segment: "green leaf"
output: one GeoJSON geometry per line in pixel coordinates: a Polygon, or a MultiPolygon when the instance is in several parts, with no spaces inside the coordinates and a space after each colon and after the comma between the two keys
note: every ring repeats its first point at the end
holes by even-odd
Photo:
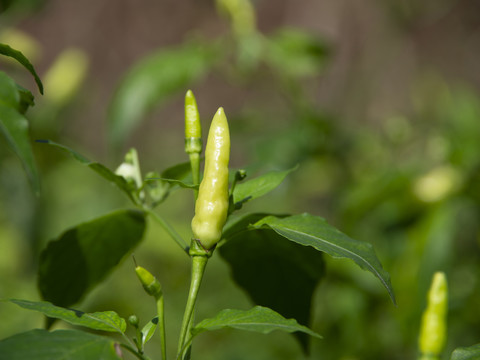
{"type": "Polygon", "coordinates": [[[17,86],[13,79],[12,79],[5,73],[0,71],[0,100],[3,104],[12,108],[17,109],[20,101],[20,95],[18,91],[17,86]]]}
{"type": "Polygon", "coordinates": [[[188,43],[179,47],[160,51],[146,57],[136,64],[126,75],[119,86],[111,102],[108,116],[111,140],[113,144],[117,145],[123,142],[131,131],[133,131],[138,124],[147,113],[167,98],[175,93],[182,92],[206,73],[214,59],[212,46],[206,43],[188,43]]]}
{"type": "Polygon", "coordinates": [[[29,107],[34,106],[34,97],[30,91],[24,88],[17,84],[16,84],[18,92],[20,96],[20,100],[18,109],[21,114],[25,114],[25,113],[29,107]]]}
{"type": "Polygon", "coordinates": [[[114,341],[108,338],[76,330],[58,330],[51,332],[44,330],[37,329],[18,334],[0,341],[0,360],[85,360],[89,359],[104,360],[117,360],[122,359],[120,345],[114,341]]]}
{"type": "Polygon", "coordinates": [[[192,185],[191,174],[191,167],[190,162],[185,162],[173,166],[164,170],[161,175],[157,172],[151,172],[146,175],[144,183],[144,187],[147,192],[153,201],[153,206],[158,205],[166,199],[172,190],[179,186],[186,188],[199,188],[196,186],[192,185]]]}
{"type": "Polygon", "coordinates": [[[154,334],[157,327],[159,321],[158,317],[155,317],[145,325],[141,331],[142,337],[141,342],[142,346],[146,344],[152,337],[154,334]]]}
{"type": "Polygon", "coordinates": [[[66,146],[59,144],[49,140],[36,140],[40,143],[45,143],[54,146],[58,147],[68,152],[78,161],[82,164],[90,168],[104,178],[113,184],[119,189],[125,193],[134,204],[137,204],[137,201],[134,195],[133,195],[136,189],[130,185],[124,177],[117,175],[112,171],[100,163],[91,161],[82,155],[76,152],[70,148],[66,146]]]}
{"type": "Polygon", "coordinates": [[[455,349],[452,354],[450,358],[450,360],[476,360],[480,358],[480,344],[478,344],[468,347],[464,347],[455,349]]]}
{"type": "Polygon", "coordinates": [[[267,216],[272,215],[265,213],[250,213],[237,218],[233,215],[229,217],[227,223],[223,229],[222,238],[228,240],[232,238],[240,233],[252,230],[249,227],[267,216]]]}
{"type": "Polygon", "coordinates": [[[302,245],[314,247],[317,250],[325,252],[335,258],[347,258],[352,260],[363,269],[371,272],[379,279],[388,292],[393,303],[396,303],[393,289],[390,280],[390,276],[383,268],[375,253],[371,244],[352,239],[327,223],[323,218],[310,215],[306,214],[292,216],[284,218],[278,218],[273,216],[269,216],[261,220],[254,225],[255,228],[270,228],[279,234],[290,240],[302,245]]]}
{"type": "Polygon", "coordinates": [[[146,181],[153,181],[157,180],[168,183],[170,185],[175,185],[179,186],[183,188],[194,189],[198,189],[199,185],[189,184],[184,182],[180,180],[175,179],[159,178],[147,178],[146,181]]]}
{"type": "Polygon", "coordinates": [[[274,311],[265,307],[257,306],[247,311],[227,309],[221,311],[213,318],[203,320],[192,329],[192,335],[195,336],[202,332],[227,328],[231,328],[262,333],[267,334],[275,330],[285,331],[290,333],[299,331],[318,338],[322,338],[320,335],[306,327],[299,324],[293,319],[286,319],[274,311]]]}
{"type": "Polygon", "coordinates": [[[143,212],[132,210],[120,210],[88,222],[79,225],[66,231],[55,240],[50,242],[40,255],[38,275],[38,286],[43,299],[51,302],[56,305],[66,307],[78,302],[85,294],[106,277],[109,272],[128,254],[137,246],[142,239],[146,224],[145,216],[143,212]]]}
{"type": "Polygon", "coordinates": [[[170,167],[161,172],[161,177],[164,178],[180,180],[184,180],[188,178],[191,174],[191,166],[190,162],[183,162],[170,167]]]}
{"type": "Polygon", "coordinates": [[[0,102],[0,130],[6,139],[9,145],[21,161],[29,179],[34,191],[38,193],[40,189],[40,183],[31,145],[29,134],[29,124],[26,118],[15,108],[1,101],[0,102]]]}
{"type": "Polygon", "coordinates": [[[0,54],[10,57],[14,58],[16,60],[28,70],[33,76],[41,94],[43,94],[43,85],[33,66],[27,58],[19,51],[12,48],[8,45],[0,43],[0,54]]]}
{"type": "MultiPolygon", "coordinates": [[[[268,307],[288,318],[295,318],[300,324],[309,326],[311,317],[311,306],[314,292],[324,274],[324,267],[323,254],[310,247],[302,246],[286,239],[272,230],[268,229],[262,229],[243,231],[241,226],[254,219],[261,214],[250,214],[238,222],[225,232],[226,241],[219,249],[221,257],[230,265],[234,281],[245,290],[255,304],[268,307]]],[[[296,334],[304,350],[308,351],[308,337],[302,334],[296,334]]]]}
{"type": "Polygon", "coordinates": [[[297,29],[292,29],[284,28],[269,39],[266,56],[267,61],[281,74],[296,77],[306,77],[318,75],[323,69],[329,53],[329,49],[324,42],[308,33],[297,29]]]}
{"type": "Polygon", "coordinates": [[[25,300],[11,299],[9,301],[23,308],[40,312],[49,317],[63,320],[73,325],[83,326],[91,329],[112,332],[124,333],[126,329],[126,321],[116,313],[112,311],[90,313],[86,313],[78,310],[68,309],[56,306],[48,302],[38,302],[25,300]]]}
{"type": "Polygon", "coordinates": [[[0,71],[0,101],[6,105],[18,111],[19,113],[24,114],[29,107],[34,105],[34,98],[30,91],[15,83],[15,81],[6,74],[0,71]]]}
{"type": "Polygon", "coordinates": [[[285,171],[273,171],[260,176],[250,180],[237,184],[235,187],[233,194],[234,204],[245,199],[251,200],[262,196],[271,191],[280,185],[283,181],[287,175],[298,168],[298,165],[293,168],[285,171]]]}

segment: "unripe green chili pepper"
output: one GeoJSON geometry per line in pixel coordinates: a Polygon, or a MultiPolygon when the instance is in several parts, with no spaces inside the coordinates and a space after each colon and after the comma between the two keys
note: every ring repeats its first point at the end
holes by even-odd
{"type": "Polygon", "coordinates": [[[220,239],[222,234],[222,230],[227,218],[229,202],[228,185],[228,168],[230,148],[230,140],[228,124],[223,108],[219,108],[216,113],[212,121],[209,132],[205,153],[205,163],[204,176],[199,188],[199,192],[195,208],[195,215],[192,221],[192,229],[195,240],[199,241],[203,248],[206,250],[213,248],[220,239]]]}
{"type": "Polygon", "coordinates": [[[444,272],[435,272],[428,295],[428,302],[427,307],[423,314],[419,338],[419,346],[422,357],[421,359],[437,359],[443,350],[446,340],[446,319],[448,304],[448,292],[446,278],[444,272]]]}
{"type": "Polygon", "coordinates": [[[185,97],[185,152],[189,154],[196,153],[200,154],[202,149],[201,130],[201,126],[199,114],[197,105],[196,100],[192,91],[188,90],[185,97]]]}
{"type": "Polygon", "coordinates": [[[138,277],[145,291],[150,295],[158,298],[162,296],[162,291],[160,282],[147,270],[140,266],[136,266],[135,270],[138,277]]]}
{"type": "MultiPolygon", "coordinates": [[[[198,185],[200,181],[200,154],[202,150],[201,127],[199,113],[196,101],[192,91],[188,90],[185,97],[185,151],[189,156],[191,167],[193,184],[198,185]]],[[[198,190],[195,190],[195,199],[198,195],[198,190]]]]}

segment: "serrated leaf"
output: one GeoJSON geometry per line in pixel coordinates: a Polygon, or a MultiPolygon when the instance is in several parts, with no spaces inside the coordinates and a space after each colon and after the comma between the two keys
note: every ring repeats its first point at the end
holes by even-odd
{"type": "Polygon", "coordinates": [[[480,344],[478,344],[468,347],[464,347],[455,349],[452,354],[450,358],[450,360],[475,360],[480,359],[480,344]]]}
{"type": "Polygon", "coordinates": [[[51,332],[44,330],[37,329],[15,335],[0,341],[0,360],[88,360],[92,359],[101,360],[117,360],[122,359],[120,345],[111,339],[76,330],[58,330],[51,332]]]}
{"type": "Polygon", "coordinates": [[[145,325],[141,331],[142,337],[141,342],[142,346],[144,345],[151,339],[155,332],[159,321],[158,317],[155,317],[145,325]]]}
{"type": "Polygon", "coordinates": [[[67,307],[79,301],[85,294],[106,277],[113,268],[141,242],[146,225],[145,213],[134,210],[120,210],[74,227],[61,234],[56,240],[50,242],[40,255],[38,275],[38,286],[43,299],[49,301],[58,306],[67,307]]]}
{"type": "Polygon", "coordinates": [[[274,216],[269,216],[261,220],[254,225],[255,228],[270,228],[279,234],[290,240],[302,245],[309,246],[326,253],[335,258],[347,258],[352,260],[363,269],[369,271],[377,277],[388,292],[393,303],[396,303],[393,289],[390,280],[390,276],[383,268],[375,253],[372,245],[368,243],[358,241],[351,238],[327,223],[325,219],[305,213],[306,214],[292,216],[283,218],[278,218],[274,216]]]}
{"type": "Polygon", "coordinates": [[[122,81],[113,97],[108,114],[109,124],[109,132],[113,144],[119,144],[123,142],[131,131],[132,132],[145,115],[153,108],[159,105],[169,96],[180,91],[184,91],[189,85],[205,74],[214,59],[211,45],[206,43],[188,43],[179,47],[160,51],[146,57],[136,64],[127,74],[122,81]]]}
{"type": "MultiPolygon", "coordinates": [[[[272,230],[268,229],[242,230],[247,223],[255,219],[259,214],[251,214],[242,219],[225,232],[225,242],[219,249],[221,257],[230,265],[234,281],[245,290],[255,304],[268,307],[288,318],[295,318],[300,324],[308,326],[310,323],[313,294],[324,274],[324,267],[323,254],[310,247],[302,246],[286,239],[272,230]]],[[[304,351],[308,352],[308,338],[302,334],[295,334],[300,342],[304,351]]]]}
{"type": "Polygon", "coordinates": [[[116,313],[112,311],[90,313],[86,313],[78,310],[68,309],[56,306],[48,302],[41,301],[41,302],[14,299],[10,299],[9,301],[23,308],[40,312],[49,317],[63,320],[73,325],[82,326],[92,329],[113,332],[124,333],[126,329],[126,321],[116,313]]]}
{"type": "Polygon", "coordinates": [[[91,161],[82,155],[68,147],[64,145],[56,143],[52,141],[48,140],[36,140],[40,143],[45,143],[50,145],[55,146],[64,150],[71,154],[73,158],[74,158],[82,164],[87,166],[114,185],[119,189],[125,193],[135,205],[137,201],[133,194],[136,189],[135,189],[127,182],[125,178],[116,174],[101,163],[91,161]]]}
{"type": "Polygon", "coordinates": [[[257,306],[247,311],[229,309],[223,310],[213,318],[203,320],[192,329],[192,335],[195,336],[202,332],[227,328],[233,328],[242,330],[258,332],[267,334],[275,330],[285,331],[290,333],[299,331],[318,338],[322,338],[320,335],[306,327],[301,325],[294,319],[286,319],[282,316],[274,311],[265,307],[257,306]]]}
{"type": "Polygon", "coordinates": [[[16,60],[28,70],[33,76],[41,94],[43,94],[43,85],[33,66],[27,58],[19,51],[12,48],[8,45],[0,43],[0,54],[10,57],[14,58],[16,60]]]}
{"type": "Polygon", "coordinates": [[[275,171],[269,172],[253,179],[240,183],[236,185],[233,194],[233,198],[234,204],[245,199],[251,200],[257,198],[266,194],[274,189],[280,185],[283,181],[287,175],[298,168],[298,165],[293,168],[285,171],[275,171]]]}

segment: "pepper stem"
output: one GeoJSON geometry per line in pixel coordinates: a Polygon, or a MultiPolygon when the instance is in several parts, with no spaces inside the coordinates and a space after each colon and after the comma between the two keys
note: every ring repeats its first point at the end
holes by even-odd
{"type": "Polygon", "coordinates": [[[164,305],[164,301],[163,292],[161,295],[156,298],[157,312],[158,318],[159,324],[158,322],[160,336],[161,338],[161,348],[162,360],[166,360],[166,341],[165,322],[164,305]]]}
{"type": "MultiPolygon", "coordinates": [[[[193,184],[195,185],[199,185],[200,181],[200,153],[196,152],[194,153],[190,153],[189,156],[191,167],[193,184]]],[[[195,200],[197,199],[198,195],[198,189],[195,189],[195,200]]]]}
{"type": "Polygon", "coordinates": [[[190,253],[192,260],[191,283],[183,320],[178,345],[177,358],[181,359],[185,350],[185,346],[184,346],[189,330],[192,326],[191,323],[199,290],[203,276],[208,260],[211,254],[204,251],[197,243],[197,241],[193,240],[192,245],[190,249],[190,253]]]}

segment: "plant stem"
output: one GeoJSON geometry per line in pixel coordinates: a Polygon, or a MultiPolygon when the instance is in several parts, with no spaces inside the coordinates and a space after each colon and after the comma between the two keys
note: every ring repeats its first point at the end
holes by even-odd
{"type": "Polygon", "coordinates": [[[191,334],[191,330],[194,324],[195,318],[195,309],[194,309],[191,316],[188,326],[186,334],[186,336],[181,352],[182,355],[183,353],[183,359],[181,360],[190,360],[191,350],[191,341],[188,340],[192,337],[187,335],[191,334]]]}
{"type": "Polygon", "coordinates": [[[133,349],[133,348],[126,344],[120,344],[121,347],[127,350],[137,357],[138,359],[143,360],[150,360],[148,357],[142,354],[141,354],[137,351],[133,349]]]}
{"type": "MultiPolygon", "coordinates": [[[[200,154],[196,152],[194,153],[190,153],[189,155],[192,173],[192,177],[193,183],[194,185],[198,185],[200,182],[200,154]]],[[[195,199],[197,199],[198,195],[198,189],[195,189],[195,199]]]]}
{"type": "Polygon", "coordinates": [[[164,305],[164,301],[163,292],[160,297],[156,299],[157,310],[159,331],[161,339],[161,346],[162,360],[166,360],[166,341],[165,322],[164,305]]]}
{"type": "Polygon", "coordinates": [[[178,346],[177,358],[181,358],[184,347],[185,340],[187,336],[195,307],[196,300],[203,276],[208,260],[209,256],[206,254],[198,255],[194,254],[192,257],[192,268],[190,289],[184,314],[178,346]]]}
{"type": "Polygon", "coordinates": [[[152,210],[143,208],[145,209],[144,210],[150,214],[162,227],[179,246],[188,254],[188,246],[181,236],[177,233],[175,229],[160,216],[152,210]]]}

